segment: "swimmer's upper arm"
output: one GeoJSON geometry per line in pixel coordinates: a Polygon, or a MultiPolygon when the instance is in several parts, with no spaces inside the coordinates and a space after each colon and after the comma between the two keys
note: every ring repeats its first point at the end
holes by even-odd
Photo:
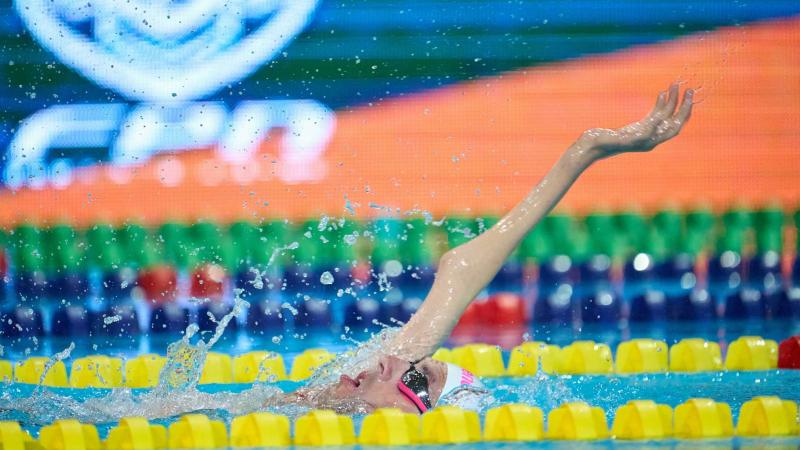
{"type": "Polygon", "coordinates": [[[503,235],[499,228],[494,227],[469,242],[447,252],[440,258],[434,283],[426,298],[418,310],[396,336],[392,347],[397,356],[412,360],[430,355],[447,338],[470,303],[491,280],[518,242],[512,235],[503,235]]]}
{"type": "Polygon", "coordinates": [[[450,333],[466,307],[469,303],[463,286],[459,286],[460,277],[456,268],[456,259],[452,251],[448,251],[440,259],[434,282],[428,294],[419,309],[403,327],[395,338],[393,344],[393,352],[402,359],[415,360],[431,353],[450,333]]]}

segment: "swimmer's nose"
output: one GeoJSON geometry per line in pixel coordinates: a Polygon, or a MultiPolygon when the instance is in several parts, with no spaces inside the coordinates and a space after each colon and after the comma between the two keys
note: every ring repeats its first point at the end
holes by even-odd
{"type": "Polygon", "coordinates": [[[392,381],[400,375],[408,367],[408,363],[400,359],[393,356],[383,356],[378,361],[378,379],[385,382],[392,381]]]}

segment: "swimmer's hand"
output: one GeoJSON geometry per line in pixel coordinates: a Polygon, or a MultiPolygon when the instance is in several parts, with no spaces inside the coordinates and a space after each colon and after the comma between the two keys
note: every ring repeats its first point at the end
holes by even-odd
{"type": "Polygon", "coordinates": [[[673,83],[667,91],[663,91],[659,94],[655,107],[646,117],[639,121],[615,130],[600,128],[591,129],[585,132],[581,138],[580,142],[584,143],[583,150],[594,160],[601,159],[621,153],[632,152],[645,152],[651,150],[658,145],[676,136],[689,119],[692,111],[694,90],[688,88],[684,93],[683,100],[678,108],[678,101],[680,94],[678,83],[673,83]]]}

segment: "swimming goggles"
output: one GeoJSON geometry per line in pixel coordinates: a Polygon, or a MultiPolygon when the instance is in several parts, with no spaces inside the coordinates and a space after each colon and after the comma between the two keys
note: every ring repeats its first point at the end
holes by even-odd
{"type": "Polygon", "coordinates": [[[427,376],[416,368],[415,364],[421,362],[421,359],[410,363],[409,369],[402,374],[397,386],[401,393],[411,400],[422,414],[432,408],[429,392],[429,381],[427,376]]]}

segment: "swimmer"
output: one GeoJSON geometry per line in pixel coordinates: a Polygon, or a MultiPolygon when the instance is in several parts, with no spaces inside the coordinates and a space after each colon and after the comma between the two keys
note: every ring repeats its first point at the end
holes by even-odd
{"type": "Polygon", "coordinates": [[[48,423],[60,418],[78,418],[85,422],[107,423],[129,416],[142,416],[151,419],[171,417],[190,412],[225,410],[235,415],[266,409],[278,409],[281,414],[299,413],[306,408],[328,408],[344,414],[367,413],[376,409],[392,407],[411,413],[423,413],[441,403],[455,404],[468,409],[480,409],[490,397],[477,378],[458,366],[433,360],[430,356],[448,337],[468,305],[492,279],[521,240],[559,201],[582,172],[599,160],[622,153],[647,151],[677,135],[690,117],[694,91],[687,89],[679,106],[679,85],[674,84],[659,95],[654,108],[644,119],[616,130],[599,128],[586,131],[571,145],[537,186],[495,225],[469,242],[448,251],[441,257],[433,286],[420,308],[403,327],[380,334],[370,345],[380,345],[380,356],[376,359],[371,347],[363,354],[346,361],[348,367],[359,366],[367,369],[339,369],[357,373],[332,373],[330,368],[303,388],[287,393],[272,385],[257,385],[245,392],[201,392],[193,387],[199,377],[198,365],[187,368],[181,363],[195,360],[198,348],[187,343],[191,333],[169,347],[177,353],[169,357],[178,363],[160,376],[161,381],[155,389],[134,395],[129,390],[115,390],[106,396],[80,401],[48,391],[42,391],[26,397],[14,398],[0,395],[0,420],[7,414],[24,417],[32,423],[48,423]]]}
{"type": "Polygon", "coordinates": [[[441,257],[433,286],[418,311],[393,337],[382,350],[384,354],[369,369],[356,374],[342,374],[337,383],[318,389],[304,388],[286,396],[286,402],[314,407],[332,408],[342,413],[365,413],[381,407],[391,407],[414,413],[423,413],[437,405],[440,399],[450,398],[460,406],[474,409],[477,404],[474,393],[480,393],[480,381],[467,371],[457,366],[433,360],[430,356],[447,338],[471,301],[485,288],[520,242],[559,201],[582,172],[601,159],[628,152],[646,152],[677,135],[690,117],[694,91],[687,88],[679,105],[680,89],[676,82],[659,94],[655,106],[644,119],[615,130],[598,128],[587,130],[571,145],[534,189],[490,229],[470,241],[447,252],[441,257]]]}

